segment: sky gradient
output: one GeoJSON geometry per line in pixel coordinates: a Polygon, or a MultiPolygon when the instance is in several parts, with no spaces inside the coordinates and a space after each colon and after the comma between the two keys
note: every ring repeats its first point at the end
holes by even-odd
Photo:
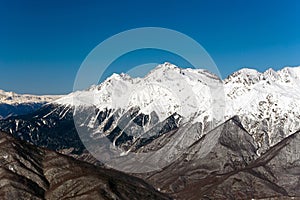
{"type": "MultiPolygon", "coordinates": [[[[201,44],[215,61],[223,78],[243,67],[253,68],[263,71],[269,68],[279,69],[285,66],[293,66],[300,65],[300,1],[295,0],[281,1],[235,1],[231,0],[225,1],[177,1],[165,0],[137,1],[133,0],[123,1],[95,1],[91,0],[41,1],[1,0],[0,8],[0,89],[22,93],[45,94],[64,94],[72,91],[74,79],[81,64],[90,51],[101,42],[113,35],[129,29],[143,27],[162,27],[172,29],[183,33],[191,37],[201,44]]],[[[113,72],[119,72],[123,70],[122,66],[134,63],[143,56],[143,61],[155,62],[172,61],[172,57],[158,51],[149,52],[145,51],[141,56],[141,52],[131,53],[127,59],[121,58],[119,62],[120,67],[107,72],[107,76],[113,72]]]]}

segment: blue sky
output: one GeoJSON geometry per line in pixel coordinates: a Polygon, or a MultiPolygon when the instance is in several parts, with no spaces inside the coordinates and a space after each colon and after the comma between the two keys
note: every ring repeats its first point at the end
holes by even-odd
{"type": "MultiPolygon", "coordinates": [[[[0,89],[11,90],[20,93],[49,94],[62,94],[72,91],[75,75],[83,60],[94,47],[109,37],[120,32],[133,28],[154,26],[177,30],[193,38],[201,44],[211,56],[217,65],[223,77],[243,67],[255,68],[261,71],[271,67],[275,69],[279,69],[287,65],[300,65],[300,1],[295,0],[281,1],[248,1],[244,0],[238,1],[229,0],[225,1],[220,0],[202,1],[177,1],[165,0],[137,1],[133,0],[123,1],[96,1],[88,0],[42,1],[0,0],[0,89]]],[[[129,65],[136,62],[143,57],[143,61],[161,62],[174,59],[174,56],[157,51],[142,52],[132,53],[118,62],[120,66],[129,65]]],[[[108,71],[107,76],[114,71],[118,72],[124,69],[120,67],[108,71]]]]}

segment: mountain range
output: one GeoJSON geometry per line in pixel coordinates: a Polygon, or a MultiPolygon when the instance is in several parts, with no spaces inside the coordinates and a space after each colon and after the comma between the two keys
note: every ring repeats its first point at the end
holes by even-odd
{"type": "Polygon", "coordinates": [[[206,70],[198,69],[183,69],[169,63],[165,63],[158,66],[142,78],[133,78],[125,74],[114,74],[99,85],[95,85],[83,91],[78,91],[62,96],[49,96],[41,97],[14,95],[10,98],[4,97],[2,103],[13,105],[40,104],[29,112],[17,112],[0,120],[0,130],[36,146],[50,149],[72,157],[78,162],[88,163],[99,168],[113,168],[144,180],[169,197],[176,199],[222,199],[295,198],[300,197],[300,151],[299,147],[300,113],[300,67],[287,67],[277,71],[270,69],[262,73],[252,69],[241,69],[223,80],[206,70]]]}

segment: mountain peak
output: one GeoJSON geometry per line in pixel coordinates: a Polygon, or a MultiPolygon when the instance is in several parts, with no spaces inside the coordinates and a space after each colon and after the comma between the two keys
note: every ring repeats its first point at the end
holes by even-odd
{"type": "Polygon", "coordinates": [[[264,72],[263,75],[265,79],[274,81],[278,80],[279,76],[278,72],[271,68],[270,68],[264,72]]]}
{"type": "Polygon", "coordinates": [[[145,78],[158,75],[159,74],[163,75],[165,73],[172,72],[176,71],[179,72],[180,68],[175,65],[168,62],[164,62],[166,63],[160,64],[158,65],[147,74],[144,78],[145,78]]]}
{"type": "Polygon", "coordinates": [[[229,83],[242,84],[251,85],[256,83],[260,81],[261,79],[261,73],[254,69],[243,68],[234,73],[230,75],[224,80],[225,84],[231,82],[229,83]]]}
{"type": "Polygon", "coordinates": [[[175,68],[179,68],[177,66],[169,62],[165,62],[162,64],[157,66],[160,67],[164,67],[175,68]]]}
{"type": "Polygon", "coordinates": [[[199,69],[182,69],[170,63],[165,63],[160,65],[159,65],[143,78],[132,78],[125,74],[114,74],[99,85],[91,88],[90,90],[86,91],[72,93],[56,102],[60,104],[65,104],[74,105],[74,102],[86,105],[90,105],[93,104],[100,109],[110,108],[115,109],[121,108],[126,110],[131,108],[132,106],[139,107],[144,114],[149,114],[154,110],[161,120],[163,120],[176,112],[182,116],[186,117],[190,117],[195,111],[197,104],[205,104],[198,107],[200,108],[210,110],[209,106],[211,103],[209,99],[205,102],[203,101],[204,95],[210,95],[211,91],[210,84],[217,88],[217,84],[221,85],[220,79],[205,70],[199,69]],[[89,103],[88,101],[93,101],[89,103]]]}

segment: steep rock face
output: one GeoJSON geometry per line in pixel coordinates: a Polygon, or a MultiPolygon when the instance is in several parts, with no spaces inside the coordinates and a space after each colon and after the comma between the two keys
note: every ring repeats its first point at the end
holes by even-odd
{"type": "Polygon", "coordinates": [[[176,199],[246,199],[255,198],[255,199],[276,197],[281,198],[296,197],[300,197],[300,187],[299,183],[300,179],[299,172],[300,163],[299,156],[300,150],[299,131],[280,142],[258,158],[256,154],[256,147],[252,138],[242,126],[237,118],[233,118],[207,134],[201,139],[191,146],[186,153],[175,162],[162,170],[157,172],[144,175],[144,178],[150,181],[154,186],[171,195],[176,199]]]}
{"type": "Polygon", "coordinates": [[[29,144],[19,141],[4,133],[0,132],[0,193],[1,199],[66,199],[70,198],[75,199],[167,199],[169,198],[156,191],[150,186],[143,181],[139,179],[116,171],[94,166],[60,154],[55,152],[33,146],[29,144]]]}

